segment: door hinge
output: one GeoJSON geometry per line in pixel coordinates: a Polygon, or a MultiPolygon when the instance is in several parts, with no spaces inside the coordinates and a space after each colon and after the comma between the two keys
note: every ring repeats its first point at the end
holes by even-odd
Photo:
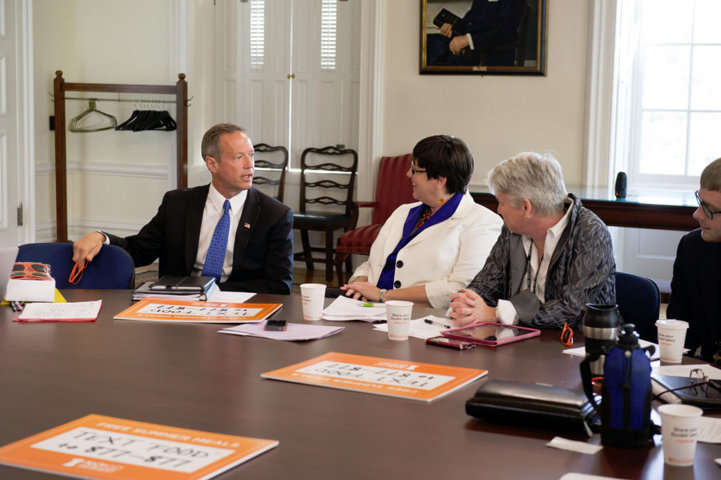
{"type": "Polygon", "coordinates": [[[23,226],[23,207],[22,202],[17,208],[17,226],[23,226]]]}

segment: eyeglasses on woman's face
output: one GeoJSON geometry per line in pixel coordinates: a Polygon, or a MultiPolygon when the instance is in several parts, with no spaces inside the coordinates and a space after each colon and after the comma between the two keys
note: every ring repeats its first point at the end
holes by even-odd
{"type": "Polygon", "coordinates": [[[410,170],[413,176],[414,175],[418,173],[426,173],[427,171],[426,169],[422,169],[415,166],[413,161],[410,164],[410,170]]]}

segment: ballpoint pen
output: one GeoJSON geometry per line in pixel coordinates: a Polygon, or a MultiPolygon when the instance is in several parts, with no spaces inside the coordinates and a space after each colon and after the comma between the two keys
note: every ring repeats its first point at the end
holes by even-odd
{"type": "Polygon", "coordinates": [[[425,317],[424,322],[428,324],[440,326],[449,329],[447,328],[452,328],[452,326],[442,322],[434,320],[430,318],[426,318],[425,317]]]}

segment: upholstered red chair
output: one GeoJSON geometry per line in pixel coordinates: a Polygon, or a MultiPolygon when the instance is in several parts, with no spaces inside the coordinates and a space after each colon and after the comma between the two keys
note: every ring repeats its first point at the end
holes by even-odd
{"type": "Polygon", "coordinates": [[[336,249],[335,263],[339,285],[343,285],[346,280],[343,270],[343,264],[345,263],[348,276],[351,272],[352,266],[350,262],[350,254],[361,254],[368,255],[372,244],[376,238],[382,225],[396,208],[402,204],[414,202],[410,180],[405,176],[413,157],[410,154],[393,157],[382,157],[379,167],[376,191],[376,200],[372,202],[355,202],[358,207],[373,207],[372,224],[346,231],[339,239],[336,249]]]}

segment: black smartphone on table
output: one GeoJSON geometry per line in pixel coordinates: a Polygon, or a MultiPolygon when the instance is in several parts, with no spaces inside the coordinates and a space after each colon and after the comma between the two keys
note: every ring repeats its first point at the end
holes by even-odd
{"type": "Polygon", "coordinates": [[[474,348],[476,344],[471,342],[450,338],[442,336],[437,336],[426,339],[426,343],[430,345],[434,345],[459,350],[465,350],[474,348]]]}
{"type": "Polygon", "coordinates": [[[287,329],[286,320],[278,320],[268,319],[265,325],[264,330],[271,331],[283,331],[287,329]]]}

